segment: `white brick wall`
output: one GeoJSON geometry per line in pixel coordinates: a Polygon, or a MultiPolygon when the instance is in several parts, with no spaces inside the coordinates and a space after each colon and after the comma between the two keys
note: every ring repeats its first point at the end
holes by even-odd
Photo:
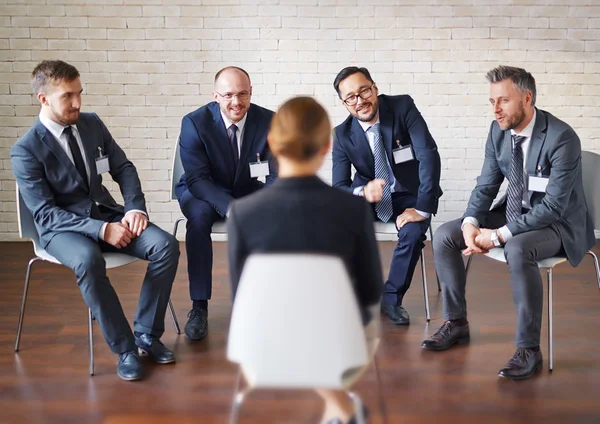
{"type": "MultiPolygon", "coordinates": [[[[353,64],[369,67],[383,94],[411,93],[437,141],[442,158],[442,186],[445,192],[433,226],[461,215],[482,162],[484,141],[492,118],[487,99],[489,89],[484,77],[486,71],[499,64],[522,66],[533,72],[538,84],[538,105],[571,124],[582,139],[583,149],[600,151],[600,2],[596,0],[311,0],[2,0],[0,8],[0,240],[17,240],[15,193],[8,148],[32,123],[39,110],[28,85],[29,74],[39,60],[56,57],[73,63],[83,73],[85,110],[98,112],[139,170],[152,219],[167,230],[180,213],[177,203],[169,201],[171,156],[182,116],[211,100],[213,74],[225,65],[240,65],[249,71],[253,80],[254,102],[273,109],[294,94],[312,94],[327,107],[336,125],[347,115],[332,88],[333,77],[342,67],[353,64]]],[[[326,163],[320,173],[325,180],[331,180],[331,162],[326,163]]],[[[115,183],[107,184],[115,192],[115,183]]]]}

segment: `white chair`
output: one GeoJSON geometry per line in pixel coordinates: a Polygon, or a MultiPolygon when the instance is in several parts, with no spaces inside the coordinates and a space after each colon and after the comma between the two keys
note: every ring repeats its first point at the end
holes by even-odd
{"type": "MultiPolygon", "coordinates": [[[[600,187],[598,183],[600,180],[600,156],[592,152],[582,151],[582,164],[583,184],[584,192],[588,209],[593,221],[595,228],[600,229],[600,187]]],[[[553,268],[557,265],[567,261],[565,256],[544,259],[537,262],[539,268],[547,271],[548,296],[548,351],[549,363],[548,367],[549,371],[553,371],[553,268]]],[[[497,261],[506,263],[503,248],[494,248],[484,255],[497,261]]],[[[591,250],[586,253],[593,258],[599,288],[600,290],[600,269],[598,259],[595,253],[591,250]]],[[[472,260],[472,255],[468,259],[465,270],[467,276],[472,260]]]]}
{"type": "MultiPolygon", "coordinates": [[[[29,238],[33,244],[35,256],[29,261],[26,272],[24,289],[16,337],[15,347],[14,351],[18,353],[25,309],[32,266],[34,262],[41,260],[57,264],[61,264],[58,260],[45,251],[40,245],[39,240],[39,235],[35,226],[33,216],[25,204],[20,194],[18,184],[16,188],[18,225],[20,238],[29,238]]],[[[105,260],[107,269],[116,268],[137,261],[136,257],[120,253],[104,253],[103,256],[105,260]]],[[[89,356],[89,365],[90,375],[94,376],[93,332],[93,327],[92,322],[94,318],[90,309],[88,307],[89,356]]],[[[170,298],[168,303],[172,318],[178,334],[180,334],[180,330],[178,321],[170,298]]]]}
{"type": "MultiPolygon", "coordinates": [[[[347,390],[356,380],[369,362],[367,344],[356,298],[343,261],[337,257],[312,254],[255,254],[248,258],[243,270],[233,307],[227,350],[227,358],[240,366],[232,408],[230,422],[236,422],[241,405],[246,395],[254,389],[263,388],[313,389],[317,388],[347,390]],[[241,374],[245,376],[246,388],[240,391],[241,374]]],[[[349,393],[355,405],[358,422],[364,423],[362,403],[357,394],[349,393]]],[[[374,361],[379,382],[379,377],[376,361],[374,361]]]]}
{"type": "MultiPolygon", "coordinates": [[[[173,157],[173,163],[171,177],[171,187],[170,194],[171,200],[178,200],[175,192],[175,188],[184,172],[180,154],[180,140],[178,136],[173,157]]],[[[216,235],[219,241],[227,241],[227,230],[225,221],[220,221],[213,224],[211,231],[212,235],[216,235]]],[[[179,223],[187,219],[183,216],[175,221],[172,234],[176,237],[179,223]]]]}
{"type": "MultiPolygon", "coordinates": [[[[426,273],[425,258],[424,252],[422,249],[420,257],[421,261],[422,280],[424,295],[425,306],[426,316],[426,321],[429,322],[431,317],[430,316],[430,310],[428,296],[427,277],[426,273]]],[[[392,222],[388,223],[384,223],[377,220],[374,224],[374,228],[376,236],[381,235],[388,236],[392,236],[396,237],[398,233],[395,223],[392,222]]],[[[430,236],[430,240],[433,240],[432,230],[430,225],[429,230],[430,236]]],[[[441,291],[439,280],[439,277],[437,280],[438,287],[438,291],[441,291]]],[[[437,273],[436,276],[437,279],[437,273]]]]}

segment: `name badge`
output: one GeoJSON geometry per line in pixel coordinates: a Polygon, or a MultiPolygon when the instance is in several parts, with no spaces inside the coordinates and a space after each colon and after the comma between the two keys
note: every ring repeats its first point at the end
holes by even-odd
{"type": "Polygon", "coordinates": [[[268,163],[268,161],[262,162],[260,160],[260,156],[261,155],[257,154],[257,162],[251,163],[249,164],[250,168],[250,170],[251,178],[260,177],[265,177],[269,175],[270,173],[268,163]]]}
{"type": "Polygon", "coordinates": [[[528,189],[529,191],[540,192],[545,192],[550,178],[538,176],[529,176],[528,179],[528,189]]]}
{"type": "Polygon", "coordinates": [[[109,172],[110,169],[108,156],[103,156],[101,151],[101,147],[98,147],[99,156],[97,157],[95,161],[96,163],[97,175],[99,175],[106,172],[109,172]]]}
{"type": "Polygon", "coordinates": [[[413,150],[411,145],[404,146],[402,147],[399,140],[395,140],[399,147],[392,151],[395,164],[403,163],[408,161],[415,160],[413,150]]]}

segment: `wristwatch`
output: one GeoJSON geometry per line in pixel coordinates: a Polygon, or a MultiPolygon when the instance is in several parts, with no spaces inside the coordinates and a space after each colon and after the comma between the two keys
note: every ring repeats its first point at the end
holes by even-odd
{"type": "Polygon", "coordinates": [[[490,236],[490,239],[494,246],[495,247],[500,247],[501,245],[501,243],[499,239],[497,231],[493,231],[490,236]]]}

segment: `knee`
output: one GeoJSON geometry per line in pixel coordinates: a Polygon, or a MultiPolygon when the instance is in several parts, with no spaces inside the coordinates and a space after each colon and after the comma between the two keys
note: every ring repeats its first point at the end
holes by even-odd
{"type": "Polygon", "coordinates": [[[180,253],[179,243],[177,239],[170,234],[165,232],[162,238],[157,245],[157,251],[161,259],[165,259],[173,262],[177,265],[180,253]]]}
{"type": "Polygon", "coordinates": [[[533,252],[534,246],[525,244],[525,238],[516,236],[507,241],[504,247],[504,254],[506,259],[509,264],[515,264],[529,260],[533,260],[533,252]]]}
{"type": "MultiPolygon", "coordinates": [[[[450,245],[457,235],[456,229],[456,225],[453,221],[442,224],[436,231],[433,236],[433,249],[435,250],[442,249],[450,245]]],[[[462,238],[462,233],[458,235],[462,238]]]]}
{"type": "Polygon", "coordinates": [[[91,252],[83,250],[78,252],[71,257],[70,262],[78,280],[78,285],[87,274],[98,275],[105,272],[106,268],[106,263],[100,251],[96,252],[91,252]]]}
{"type": "Polygon", "coordinates": [[[421,248],[424,245],[423,242],[426,238],[421,228],[421,224],[417,223],[408,223],[401,228],[398,233],[398,244],[408,244],[412,246],[417,246],[421,248]]]}
{"type": "Polygon", "coordinates": [[[187,231],[193,234],[204,234],[202,233],[210,234],[213,224],[212,211],[204,210],[199,210],[187,216],[187,231]]]}

